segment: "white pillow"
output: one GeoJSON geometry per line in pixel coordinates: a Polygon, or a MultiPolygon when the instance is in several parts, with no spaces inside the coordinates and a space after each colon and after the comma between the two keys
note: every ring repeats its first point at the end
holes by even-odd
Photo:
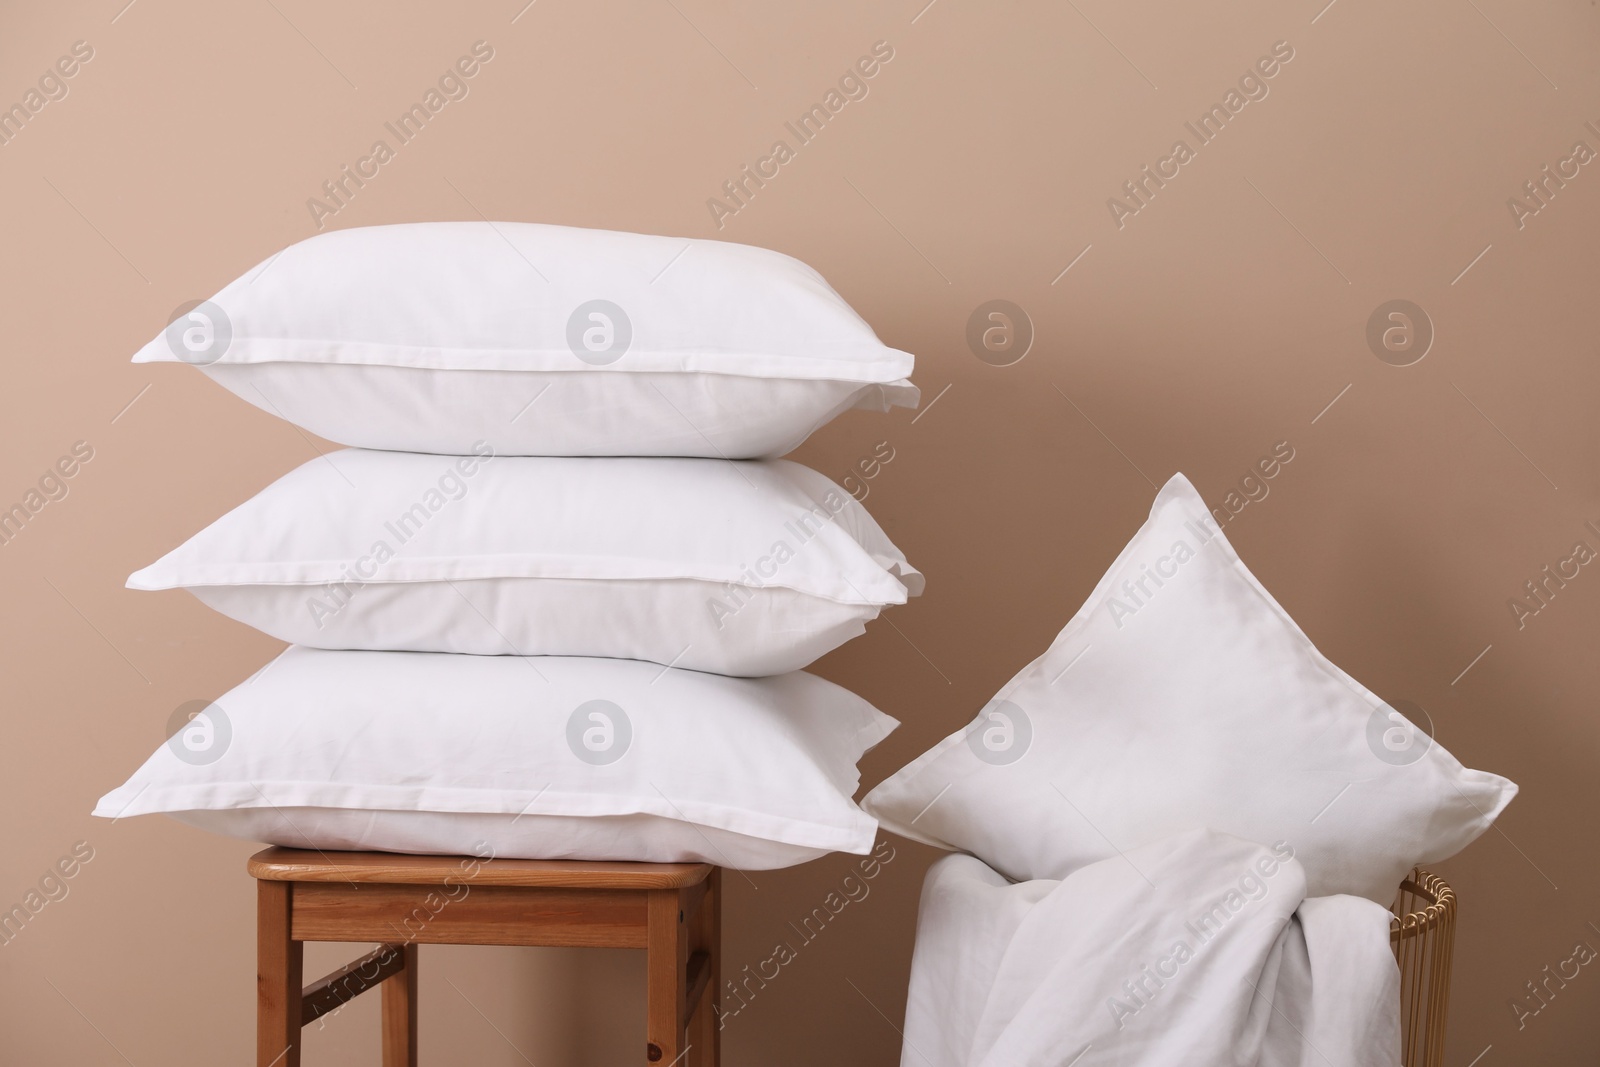
{"type": "Polygon", "coordinates": [[[127,581],[135,589],[187,588],[214,609],[288,642],[316,647],[634,658],[730,675],[769,675],[797,669],[864,631],[865,622],[922,590],[923,581],[856,499],[819,473],[785,460],[729,462],[703,459],[495,457],[481,442],[476,455],[460,458],[360,450],[333,452],[290,473],[127,581]]]}
{"type": "Polygon", "coordinates": [[[1047,651],[1009,682],[971,725],[951,735],[873,790],[862,804],[894,832],[931,845],[971,853],[1012,879],[1063,878],[1078,868],[1175,833],[1204,827],[1260,843],[1288,841],[1307,870],[1310,896],[1351,893],[1386,904],[1411,866],[1447,859],[1484,832],[1517,791],[1513,782],[1468,768],[1322,655],[1238,558],[1197,492],[1178,474],[1159,492],[1148,520],[1047,651]]]}
{"type": "Polygon", "coordinates": [[[371,810],[318,807],[258,807],[167,812],[176,821],[216,834],[298,849],[395,852],[414,854],[456,855],[467,853],[487,857],[549,859],[615,859],[642,862],[703,862],[744,870],[768,870],[805,863],[828,854],[830,850],[754,837],[682,820],[647,814],[604,816],[520,815],[495,813],[371,810]]]}
{"type": "Polygon", "coordinates": [[[849,691],[804,672],[762,679],[735,679],[629,661],[549,657],[481,657],[395,652],[345,652],[292,648],[249,680],[223,696],[161,746],[125,784],[102,798],[94,814],[115,818],[160,811],[224,831],[300,847],[465,853],[485,839],[502,855],[539,858],[704,860],[734,867],[779,867],[829,851],[866,853],[877,825],[853,804],[858,759],[898,724],[849,691]],[[344,820],[328,818],[328,808],[350,813],[344,820]]]}
{"type": "Polygon", "coordinates": [[[327,439],[360,447],[465,455],[477,440],[491,440],[502,455],[658,455],[742,458],[782,455],[845,409],[916,405],[912,355],[888,348],[814,269],[778,252],[737,244],[524,223],[435,222],[348,229],[313,236],[271,257],[174,322],[136,354],[134,362],[189,362],[244,399],[327,439]]]}

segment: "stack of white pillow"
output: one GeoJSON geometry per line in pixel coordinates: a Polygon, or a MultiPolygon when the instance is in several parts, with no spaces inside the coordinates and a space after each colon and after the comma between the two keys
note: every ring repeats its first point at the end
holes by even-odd
{"type": "Polygon", "coordinates": [[[556,858],[703,861],[750,870],[786,866],[832,851],[867,852],[877,823],[853,804],[859,758],[897,725],[861,699],[800,669],[861,631],[884,608],[920,593],[923,579],[852,496],[818,472],[777,458],[843,410],[916,404],[911,355],[887,348],[817,273],[791,258],[755,247],[528,224],[428,223],[337,231],[291,246],[178,319],[135,360],[192,363],[245,399],[347,449],[322,455],[290,473],[128,581],[134,589],[185,588],[218,611],[293,644],[291,649],[187,723],[95,811],[110,818],[157,811],[221,833],[295,847],[556,858]]]}

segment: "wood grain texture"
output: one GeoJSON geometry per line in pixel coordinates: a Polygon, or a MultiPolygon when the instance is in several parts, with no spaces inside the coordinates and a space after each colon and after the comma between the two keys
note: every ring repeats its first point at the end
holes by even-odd
{"type": "Polygon", "coordinates": [[[718,1013],[722,983],[721,968],[721,896],[722,870],[716,869],[703,885],[703,895],[696,912],[691,929],[691,949],[697,953],[705,953],[707,960],[706,986],[697,1002],[691,995],[689,1002],[691,1014],[687,1030],[691,1047],[687,1061],[689,1067],[717,1067],[720,1063],[720,1019],[718,1013]]]}
{"type": "Polygon", "coordinates": [[[686,969],[684,1002],[686,1016],[691,1019],[696,1012],[707,987],[711,971],[709,954],[703,951],[692,951],[687,962],[686,969]]]}
{"type": "Polygon", "coordinates": [[[474,885],[577,887],[600,889],[641,889],[680,888],[704,881],[714,868],[704,863],[655,863],[502,859],[478,861],[458,856],[412,856],[385,853],[341,852],[325,853],[272,847],[249,858],[248,871],[256,879],[299,882],[378,883],[421,885],[467,884],[474,885]]]}
{"type": "Polygon", "coordinates": [[[418,1067],[418,970],[419,948],[415,943],[402,948],[403,969],[382,984],[382,1067],[418,1067]]]}
{"type": "Polygon", "coordinates": [[[679,890],[662,889],[649,892],[648,908],[647,992],[646,1003],[647,1064],[676,1065],[683,1055],[685,1042],[687,949],[688,943],[684,909],[684,894],[679,890]]]}
{"type": "Polygon", "coordinates": [[[721,871],[707,864],[586,863],[558,861],[478,861],[460,857],[414,857],[368,853],[321,854],[274,848],[252,857],[248,869],[258,880],[258,1067],[299,1067],[301,1026],[376,985],[382,988],[383,1067],[418,1067],[418,945],[422,943],[647,949],[646,1064],[717,1067],[720,1039],[715,1009],[720,981],[721,871]],[[301,990],[304,941],[378,941],[381,947],[301,990]]]}
{"type": "Polygon", "coordinates": [[[362,957],[335,970],[304,989],[302,997],[301,1023],[305,1025],[330,1012],[400,972],[405,966],[403,946],[396,944],[385,944],[362,957]]]}
{"type": "Polygon", "coordinates": [[[257,999],[257,1067],[299,1067],[302,1018],[303,945],[291,938],[291,915],[292,887],[284,883],[261,881],[258,886],[257,999]]]}
{"type": "Polygon", "coordinates": [[[646,890],[601,890],[475,885],[453,900],[434,887],[372,883],[352,885],[328,882],[295,883],[292,935],[300,941],[401,941],[419,943],[526,946],[644,948],[646,943],[646,890]]]}

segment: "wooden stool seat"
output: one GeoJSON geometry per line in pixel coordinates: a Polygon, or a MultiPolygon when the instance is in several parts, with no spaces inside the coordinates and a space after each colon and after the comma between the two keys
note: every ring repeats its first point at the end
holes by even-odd
{"type": "Polygon", "coordinates": [[[298,1067],[302,1027],[376,985],[383,985],[383,1067],[417,1067],[417,947],[424,943],[645,949],[647,956],[647,1064],[717,1067],[720,1051],[716,1007],[720,978],[720,869],[708,864],[505,860],[370,853],[312,852],[273,847],[252,856],[247,869],[258,881],[258,1067],[298,1067]],[[307,941],[379,942],[380,948],[308,986],[302,986],[303,943],[307,941]]]}

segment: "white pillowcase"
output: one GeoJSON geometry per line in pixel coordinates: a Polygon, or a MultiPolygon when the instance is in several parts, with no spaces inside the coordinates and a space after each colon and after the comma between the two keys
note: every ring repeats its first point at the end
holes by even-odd
{"type": "Polygon", "coordinates": [[[804,672],[762,679],[735,679],[629,661],[547,657],[478,657],[396,652],[344,652],[291,648],[164,743],[124,785],[102,798],[94,814],[115,818],[162,811],[223,832],[299,847],[461,853],[486,840],[502,857],[706,861],[733,867],[780,867],[829,851],[868,852],[877,824],[853,804],[858,759],[898,724],[849,691],[804,672]]]}
{"type": "Polygon", "coordinates": [[[372,810],[318,807],[257,807],[167,812],[174,820],[212,833],[291,848],[443,855],[471,854],[503,858],[615,860],[642,862],[702,862],[744,870],[765,870],[797,865],[827,855],[830,850],[749,836],[691,822],[649,814],[606,816],[521,815],[492,813],[372,810]]]}
{"type": "Polygon", "coordinates": [[[1048,650],[1007,684],[972,724],[948,737],[872,791],[862,804],[891,830],[923,843],[971,853],[1013,880],[1054,878],[1171,834],[1204,827],[1261,843],[1288,841],[1307,870],[1310,896],[1352,893],[1386,904],[1411,866],[1445,860],[1483,833],[1516,792],[1516,785],[1494,774],[1469,769],[1322,655],[1238,558],[1192,485],[1179,474],[1160,491],[1147,521],[1048,650]]]}
{"type": "Polygon", "coordinates": [[[315,647],[634,658],[729,675],[766,675],[795,670],[861,632],[882,608],[921,592],[923,580],[858,502],[826,477],[793,462],[657,458],[546,458],[494,456],[480,441],[476,455],[458,458],[360,450],[337,451],[293,471],[127,581],[135,589],[187,588],[214,609],[288,642],[315,647]]]}
{"type": "Polygon", "coordinates": [[[524,223],[434,222],[347,229],[313,236],[271,257],[177,320],[136,354],[134,362],[190,362],[242,398],[327,439],[359,447],[465,455],[478,440],[492,441],[501,455],[658,455],[744,458],[782,455],[845,409],[916,405],[912,355],[884,347],[867,324],[809,266],[777,252],[738,244],[524,223]]]}

